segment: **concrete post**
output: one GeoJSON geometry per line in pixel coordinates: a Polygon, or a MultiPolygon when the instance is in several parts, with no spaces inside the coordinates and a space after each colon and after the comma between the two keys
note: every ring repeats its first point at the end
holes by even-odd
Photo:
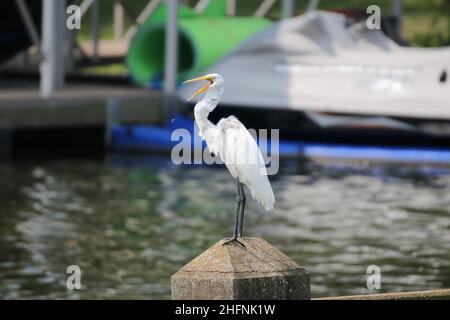
{"type": "Polygon", "coordinates": [[[177,300],[197,299],[258,300],[262,299],[293,300],[305,300],[310,299],[310,280],[308,272],[280,251],[261,238],[245,238],[241,240],[246,245],[246,249],[237,244],[221,245],[225,240],[220,241],[184,266],[172,276],[172,299],[177,300]]]}

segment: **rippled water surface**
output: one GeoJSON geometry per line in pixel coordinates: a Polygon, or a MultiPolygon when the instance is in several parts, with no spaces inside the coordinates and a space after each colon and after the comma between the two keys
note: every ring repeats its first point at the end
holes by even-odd
{"type": "MultiPolygon", "coordinates": [[[[223,237],[231,235],[235,202],[235,182],[224,169],[198,166],[191,168],[175,166],[165,157],[150,157],[139,164],[130,164],[133,159],[97,161],[83,160],[18,160],[0,163],[0,298],[123,298],[149,299],[170,297],[170,275],[184,264],[223,237]],[[81,268],[83,290],[66,289],[66,267],[74,264],[81,268]]],[[[245,233],[261,236],[310,270],[313,296],[324,296],[369,293],[366,284],[366,270],[369,265],[380,266],[382,274],[381,292],[450,287],[450,174],[426,168],[407,168],[403,166],[377,167],[352,169],[314,165],[310,163],[284,162],[279,175],[271,181],[278,203],[274,213],[267,214],[252,200],[248,201],[245,233]]]]}

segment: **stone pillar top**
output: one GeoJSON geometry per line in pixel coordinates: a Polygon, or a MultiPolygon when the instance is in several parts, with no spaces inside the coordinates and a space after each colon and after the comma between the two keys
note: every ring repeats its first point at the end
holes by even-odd
{"type": "Polygon", "coordinates": [[[239,240],[245,244],[245,248],[236,243],[222,245],[225,239],[221,240],[188,263],[172,276],[172,298],[177,299],[309,299],[309,276],[306,270],[290,258],[261,238],[246,237],[239,240]]]}
{"type": "Polygon", "coordinates": [[[243,274],[266,273],[293,271],[303,269],[293,260],[261,238],[246,237],[240,240],[245,244],[246,248],[244,248],[238,244],[234,244],[222,245],[226,239],[221,240],[181,268],[180,271],[187,272],[213,272],[243,274]]]}

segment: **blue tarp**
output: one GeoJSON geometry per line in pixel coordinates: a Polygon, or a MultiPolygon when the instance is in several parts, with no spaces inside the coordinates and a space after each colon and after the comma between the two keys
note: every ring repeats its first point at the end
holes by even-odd
{"type": "MultiPolygon", "coordinates": [[[[281,140],[279,143],[279,156],[286,157],[327,158],[356,159],[366,159],[392,161],[400,162],[450,164],[450,150],[446,149],[395,147],[340,145],[313,143],[299,141],[281,140]]],[[[117,125],[112,128],[112,147],[116,150],[170,151],[180,141],[172,141],[172,134],[175,129],[182,128],[188,130],[192,136],[194,133],[194,122],[183,115],[176,115],[167,126],[160,127],[151,125],[135,125],[131,126],[117,125]]],[[[270,151],[270,140],[267,145],[270,151]]],[[[205,147],[204,141],[201,148],[205,147]]],[[[194,141],[191,142],[193,147],[194,141]]]]}

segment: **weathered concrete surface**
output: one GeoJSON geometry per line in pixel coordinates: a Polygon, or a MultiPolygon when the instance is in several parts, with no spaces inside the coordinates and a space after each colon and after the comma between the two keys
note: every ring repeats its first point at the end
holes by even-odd
{"type": "Polygon", "coordinates": [[[291,259],[261,238],[244,238],[240,240],[246,245],[245,249],[238,244],[221,245],[225,240],[220,241],[187,264],[172,276],[172,298],[176,300],[193,299],[310,299],[310,278],[306,270],[298,265],[291,259]]]}

